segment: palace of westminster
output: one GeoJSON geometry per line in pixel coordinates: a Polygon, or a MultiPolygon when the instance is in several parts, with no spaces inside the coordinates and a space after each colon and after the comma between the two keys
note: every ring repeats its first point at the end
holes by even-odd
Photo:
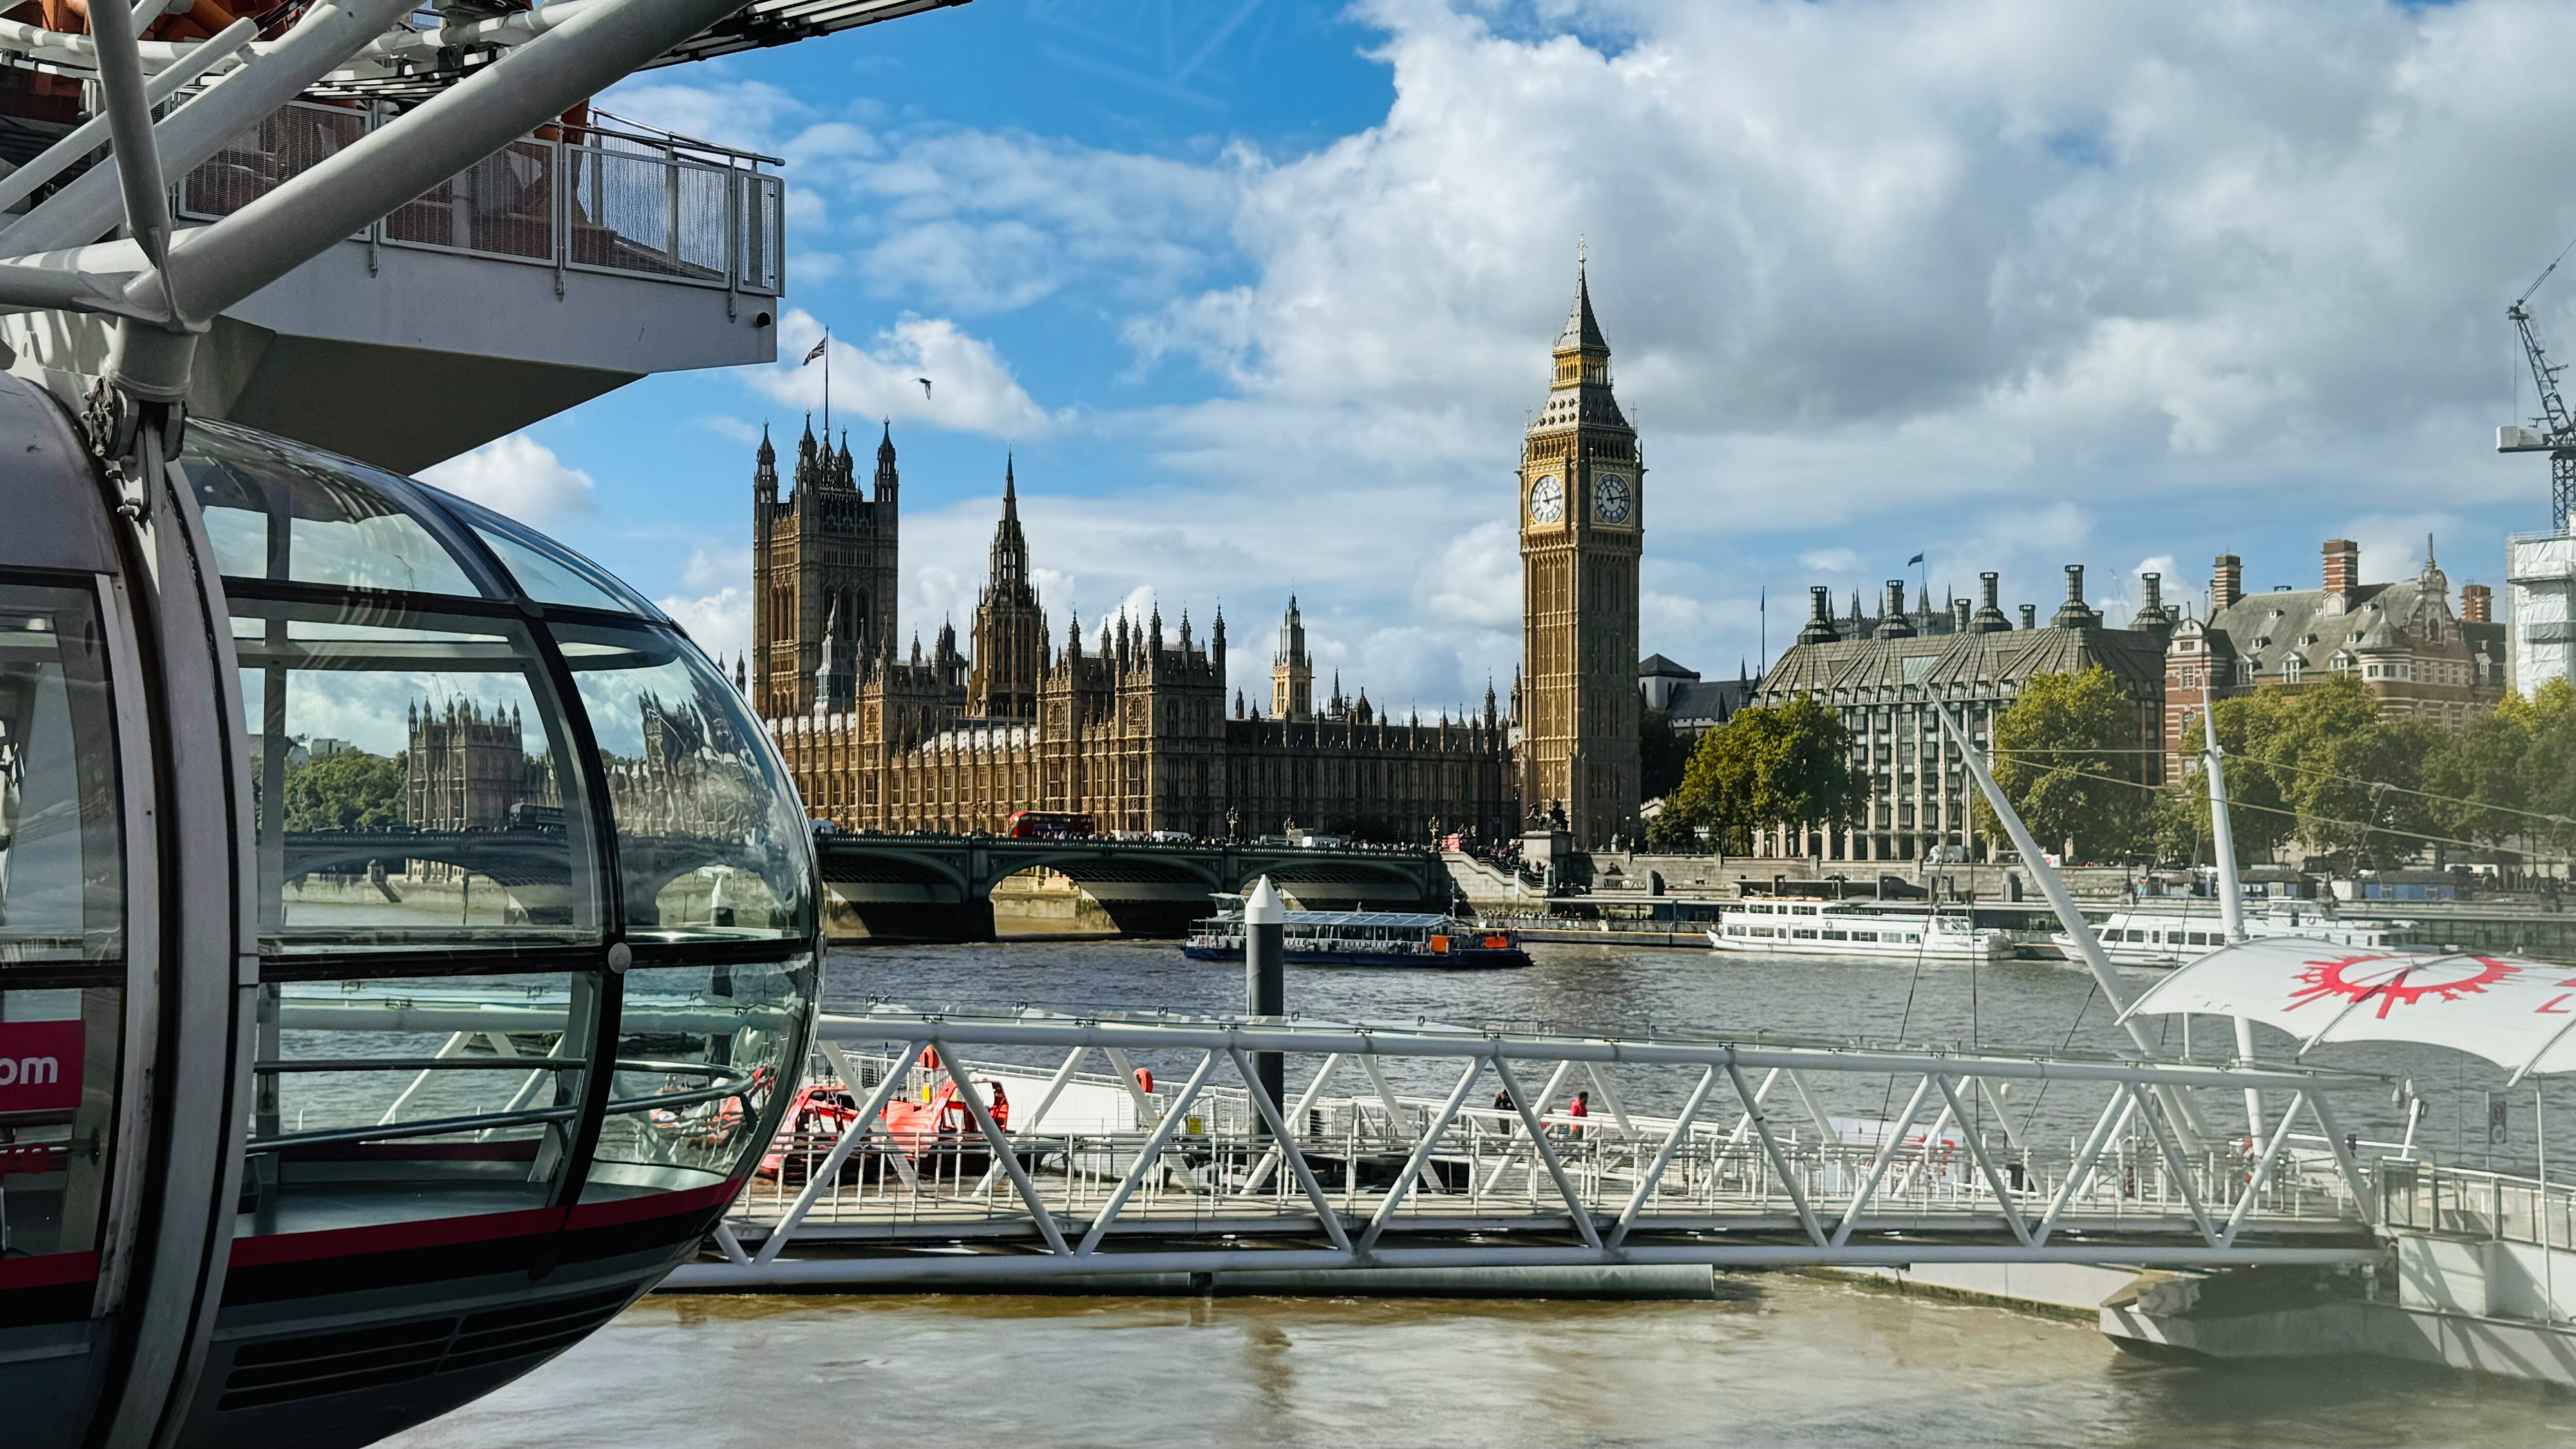
{"type": "Polygon", "coordinates": [[[1525,813],[1560,818],[1581,849],[1635,834],[1639,799],[1638,580],[1643,508],[1637,440],[1612,395],[1608,350],[1580,273],[1575,300],[1556,346],[1550,396],[1524,439],[1520,477],[1525,663],[1503,713],[1490,687],[1476,717],[1400,722],[1335,688],[1319,708],[1302,618],[1293,597],[1285,608],[1266,712],[1229,683],[1226,625],[1221,612],[1198,637],[1186,616],[1168,631],[1158,609],[1140,628],[1123,617],[1087,642],[1076,620],[1055,631],[1034,585],[1012,470],[1006,466],[1001,511],[966,648],[944,624],[932,649],[898,652],[900,478],[890,428],[878,446],[872,487],[861,487],[851,452],[804,431],[783,493],[775,447],[763,436],[754,473],[754,646],[737,679],[770,727],[811,812],[846,829],[998,831],[1016,810],[1089,813],[1102,831],[1261,835],[1292,827],[1380,840],[1421,841],[1436,830],[1496,839],[1521,832],[1525,813]]]}

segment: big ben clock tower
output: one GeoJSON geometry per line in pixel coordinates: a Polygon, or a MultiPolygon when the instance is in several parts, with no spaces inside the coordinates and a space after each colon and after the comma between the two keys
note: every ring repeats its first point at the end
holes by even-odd
{"type": "Polygon", "coordinates": [[[1535,812],[1559,806],[1578,849],[1601,848],[1616,834],[1635,838],[1640,797],[1638,654],[1639,563],[1642,547],[1642,473],[1637,438],[1613,397],[1609,348],[1592,310],[1584,268],[1579,265],[1577,293],[1567,322],[1555,345],[1553,380],[1546,404],[1525,435],[1519,481],[1526,691],[1518,771],[1523,808],[1535,812]]]}

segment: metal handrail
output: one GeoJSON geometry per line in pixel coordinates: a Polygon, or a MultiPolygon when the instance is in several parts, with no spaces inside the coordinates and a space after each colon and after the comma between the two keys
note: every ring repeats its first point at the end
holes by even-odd
{"type": "MultiPolygon", "coordinates": [[[[576,1118],[582,1109],[571,1105],[476,1114],[366,1127],[301,1131],[250,1140],[244,1149],[253,1155],[297,1147],[436,1136],[576,1118]]],[[[618,1059],[611,1066],[612,1073],[698,1075],[718,1078],[703,1088],[610,1100],[604,1111],[605,1117],[672,1108],[747,1095],[753,1088],[756,1072],[721,1064],[618,1059]]],[[[587,1070],[590,1064],[578,1058],[497,1059],[496,1065],[531,1072],[587,1070]]],[[[329,1068],[339,1070],[432,1070],[455,1066],[461,1059],[373,1059],[373,1066],[329,1068]]],[[[253,1070],[276,1070],[278,1063],[258,1063],[253,1070]]]]}
{"type": "MultiPolygon", "coordinates": [[[[782,295],[784,192],[776,173],[760,169],[778,159],[679,136],[661,142],[607,128],[552,123],[528,133],[444,183],[449,189],[506,155],[543,156],[544,215],[526,220],[545,229],[544,251],[430,241],[396,234],[396,221],[419,197],[348,238],[369,246],[439,251],[551,268],[638,277],[762,296],[782,295]],[[594,220],[574,226],[576,157],[592,157],[587,185],[596,189],[602,159],[658,167],[671,198],[664,225],[669,234],[658,249],[594,220]],[[668,259],[667,269],[587,259],[576,249],[576,230],[594,236],[603,232],[668,259]],[[707,207],[684,207],[674,178],[686,170],[724,177],[707,207]],[[683,261],[677,250],[682,233],[713,240],[721,258],[703,264],[683,261]]],[[[191,194],[224,165],[227,154],[262,153],[264,129],[298,113],[341,124],[362,118],[363,133],[383,124],[378,112],[300,101],[291,103],[187,175],[173,179],[174,213],[198,221],[215,221],[228,213],[190,202],[191,194]]],[[[263,193],[283,184],[325,157],[318,149],[315,155],[288,158],[258,180],[263,193]]]]}

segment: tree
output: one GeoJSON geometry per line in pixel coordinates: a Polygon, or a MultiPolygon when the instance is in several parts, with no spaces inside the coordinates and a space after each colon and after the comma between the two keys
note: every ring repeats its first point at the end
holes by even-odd
{"type": "MultiPolygon", "coordinates": [[[[2240,865],[2263,861],[2295,833],[2294,809],[2280,781],[2285,777],[2268,763],[2293,698],[2285,691],[2268,687],[2252,695],[2218,701],[2214,713],[2215,728],[2225,760],[2233,837],[2240,865]]],[[[2151,813],[2151,834],[2158,859],[2195,862],[2210,859],[2211,824],[2206,780],[2198,770],[2189,768],[2159,793],[2151,813]]],[[[2195,755],[2202,736],[2196,710],[2185,700],[2184,743],[2195,755]]]]}
{"type": "MultiPolygon", "coordinates": [[[[2018,698],[1994,719],[1992,770],[1998,784],[2042,847],[2067,841],[2086,858],[2098,859],[2130,853],[2147,843],[2151,801],[2143,780],[2138,708],[2107,671],[2097,666],[2076,674],[2034,675],[2025,682],[2018,698]]],[[[1981,797],[1976,804],[1980,828],[1991,833],[2001,830],[1992,810],[1981,797]]]]}
{"type": "Polygon", "coordinates": [[[2525,829],[2535,829],[2561,850],[2576,849],[2576,686],[2563,679],[2550,681],[2515,708],[2528,731],[2530,742],[2518,771],[2522,809],[2556,818],[2554,824],[2528,820],[2525,829]]]}
{"type": "Polygon", "coordinates": [[[285,777],[286,826],[287,830],[370,829],[402,824],[407,819],[405,762],[353,749],[344,749],[290,770],[285,777]]]}
{"type": "Polygon", "coordinates": [[[1862,785],[1851,769],[1849,734],[1838,712],[1802,694],[1777,705],[1741,709],[1726,725],[1703,734],[1655,826],[1650,841],[1662,848],[1697,849],[1699,829],[1706,828],[1716,849],[1729,851],[1749,850],[1752,831],[1773,824],[1832,825],[1847,822],[1857,811],[1862,785]]]}
{"type": "Polygon", "coordinates": [[[2423,765],[2422,788],[2437,799],[2430,802],[2441,833],[2498,847],[2529,832],[2534,822],[2518,812],[2528,808],[2521,768],[2533,745],[2529,706],[2510,698],[2500,708],[2483,715],[2444,740],[2423,765]]]}

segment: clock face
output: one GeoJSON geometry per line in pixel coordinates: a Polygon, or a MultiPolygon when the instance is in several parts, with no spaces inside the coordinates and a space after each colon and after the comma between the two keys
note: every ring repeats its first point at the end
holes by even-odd
{"type": "Polygon", "coordinates": [[[1529,498],[1529,511],[1532,521],[1543,524],[1554,524],[1563,517],[1564,496],[1562,486],[1557,478],[1551,475],[1541,477],[1531,487],[1529,498]]]}
{"type": "Polygon", "coordinates": [[[1604,523],[1617,524],[1625,522],[1630,515],[1632,499],[1628,483],[1624,477],[1613,474],[1597,475],[1594,491],[1594,509],[1597,520],[1604,523]]]}

